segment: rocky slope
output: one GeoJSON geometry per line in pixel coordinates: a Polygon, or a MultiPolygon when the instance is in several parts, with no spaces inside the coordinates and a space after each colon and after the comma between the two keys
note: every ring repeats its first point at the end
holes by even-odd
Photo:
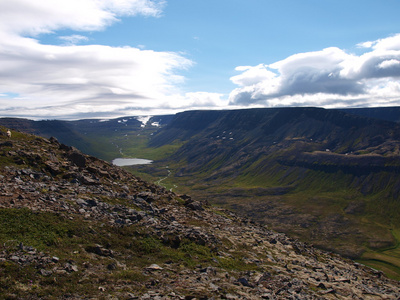
{"type": "Polygon", "coordinates": [[[61,144],[54,137],[49,140],[13,131],[11,139],[6,138],[5,129],[1,127],[0,144],[0,294],[6,299],[381,299],[399,299],[400,283],[387,279],[382,273],[327,252],[322,251],[239,217],[228,211],[209,206],[186,195],[177,195],[158,186],[145,182],[125,171],[93,157],[85,155],[71,147],[61,144]]]}

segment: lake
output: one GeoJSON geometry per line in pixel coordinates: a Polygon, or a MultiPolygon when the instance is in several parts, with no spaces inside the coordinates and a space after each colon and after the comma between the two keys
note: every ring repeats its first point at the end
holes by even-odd
{"type": "Polygon", "coordinates": [[[117,158],[113,160],[112,163],[113,164],[117,166],[128,166],[135,165],[150,164],[153,162],[152,160],[135,158],[117,158]]]}

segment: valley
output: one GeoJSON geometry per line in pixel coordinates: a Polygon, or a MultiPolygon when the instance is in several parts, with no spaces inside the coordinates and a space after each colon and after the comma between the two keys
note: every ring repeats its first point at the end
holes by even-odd
{"type": "MultiPolygon", "coordinates": [[[[383,113],[379,110],[354,113],[312,108],[287,108],[283,109],[261,109],[230,111],[193,111],[165,117],[154,117],[143,128],[141,123],[129,118],[113,120],[107,122],[79,121],[63,124],[77,135],[66,135],[65,139],[70,138],[72,145],[83,151],[109,161],[121,155],[121,148],[125,157],[136,157],[153,160],[153,164],[124,167],[129,171],[146,180],[160,184],[167,189],[186,194],[219,207],[228,208],[274,229],[326,250],[335,252],[383,270],[391,277],[400,279],[400,266],[398,253],[400,221],[400,160],[399,151],[400,131],[395,119],[399,108],[392,108],[383,113]],[[148,125],[164,119],[160,127],[148,125]],[[382,116],[391,118],[382,121],[382,116]]],[[[54,135],[63,143],[63,130],[54,135]]]]}

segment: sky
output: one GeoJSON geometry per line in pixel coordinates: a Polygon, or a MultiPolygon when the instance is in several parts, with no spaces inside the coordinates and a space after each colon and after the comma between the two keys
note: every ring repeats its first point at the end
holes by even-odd
{"type": "Polygon", "coordinates": [[[262,107],[309,106],[329,108],[400,106],[400,0],[162,0],[0,0],[0,117],[19,117],[33,119],[73,119],[172,114],[181,111],[203,109],[230,109],[262,107]]]}

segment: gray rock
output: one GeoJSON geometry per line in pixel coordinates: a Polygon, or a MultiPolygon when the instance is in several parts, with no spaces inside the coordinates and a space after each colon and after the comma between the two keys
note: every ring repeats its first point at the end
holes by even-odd
{"type": "Polygon", "coordinates": [[[44,270],[46,269],[41,269],[39,272],[42,276],[47,277],[51,276],[53,274],[52,271],[44,270]]]}
{"type": "Polygon", "coordinates": [[[77,272],[78,272],[78,268],[75,264],[67,263],[66,263],[64,267],[64,270],[68,272],[68,273],[77,272]]]}
{"type": "Polygon", "coordinates": [[[246,278],[242,277],[238,279],[237,282],[244,286],[249,287],[254,287],[246,278]]]}
{"type": "Polygon", "coordinates": [[[191,199],[187,200],[186,199],[185,206],[193,210],[198,211],[203,211],[204,209],[202,205],[199,201],[194,201],[191,199]]]}
{"type": "Polygon", "coordinates": [[[98,245],[94,245],[96,246],[90,246],[85,249],[88,252],[96,254],[102,256],[109,257],[113,257],[114,255],[113,251],[109,249],[102,247],[104,246],[98,245]]]}
{"type": "Polygon", "coordinates": [[[148,267],[146,267],[146,270],[153,271],[163,270],[163,268],[156,264],[153,264],[148,267]]]}
{"type": "Polygon", "coordinates": [[[86,160],[85,156],[81,153],[77,151],[70,152],[72,153],[67,154],[68,159],[75,165],[78,167],[83,168],[86,166],[86,160]]]}
{"type": "Polygon", "coordinates": [[[86,200],[82,199],[80,199],[80,198],[76,200],[76,203],[83,206],[86,206],[87,204],[86,200]]]}

